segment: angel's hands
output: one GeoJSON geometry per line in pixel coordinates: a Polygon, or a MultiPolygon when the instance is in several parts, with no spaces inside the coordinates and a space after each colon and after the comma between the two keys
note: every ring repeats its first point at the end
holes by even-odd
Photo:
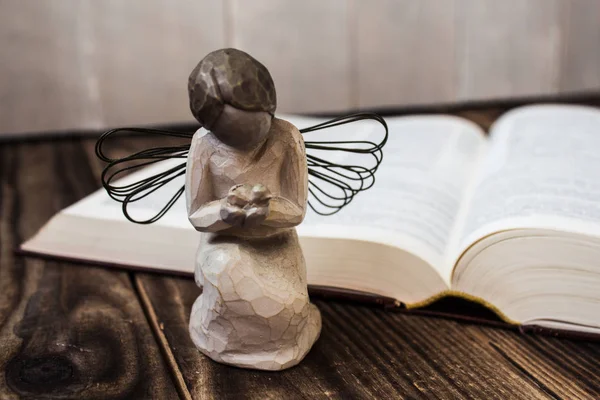
{"type": "Polygon", "coordinates": [[[236,185],[231,187],[226,198],[222,200],[220,214],[223,221],[233,226],[242,226],[244,222],[246,213],[243,208],[246,206],[250,198],[251,189],[251,185],[236,185]]]}
{"type": "Polygon", "coordinates": [[[269,207],[271,196],[272,198],[270,191],[264,186],[260,184],[252,186],[251,198],[250,202],[246,208],[246,219],[244,223],[245,226],[252,227],[258,226],[264,222],[269,213],[269,207]]]}
{"type": "Polygon", "coordinates": [[[228,224],[232,226],[242,226],[244,222],[246,212],[241,208],[235,205],[229,204],[226,199],[221,203],[220,215],[221,219],[228,224]]]}
{"type": "Polygon", "coordinates": [[[255,184],[257,185],[252,186],[250,197],[250,204],[261,207],[268,207],[270,200],[272,197],[270,192],[264,185],[260,184],[255,184]]]}
{"type": "Polygon", "coordinates": [[[231,187],[226,198],[226,202],[231,205],[236,207],[243,208],[251,201],[252,191],[252,185],[246,184],[239,184],[231,187]]]}
{"type": "Polygon", "coordinates": [[[247,184],[240,184],[232,187],[227,196],[223,201],[220,214],[223,221],[233,226],[255,227],[261,224],[267,218],[269,211],[269,204],[271,197],[270,191],[262,184],[251,185],[247,184]]]}

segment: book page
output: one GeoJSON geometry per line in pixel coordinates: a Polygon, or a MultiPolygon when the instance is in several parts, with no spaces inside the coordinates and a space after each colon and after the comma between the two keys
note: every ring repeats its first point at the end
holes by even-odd
{"type": "Polygon", "coordinates": [[[463,227],[459,253],[480,238],[495,232],[511,229],[526,228],[554,229],[594,235],[600,234],[600,133],[600,111],[589,107],[560,105],[539,105],[517,109],[500,118],[491,131],[490,151],[486,158],[471,200],[468,214],[463,227]]]}
{"type": "MultiPolygon", "coordinates": [[[[64,213],[83,217],[126,222],[130,223],[123,214],[122,204],[109,197],[105,190],[101,189],[89,196],[63,210],[64,213]]],[[[178,177],[155,192],[152,195],[129,204],[128,209],[131,216],[136,219],[141,220],[148,219],[155,215],[184,184],[184,177],[178,177]]],[[[194,230],[188,221],[185,206],[185,200],[183,195],[163,217],[151,225],[158,226],[168,226],[180,228],[184,227],[194,230]]],[[[162,161],[134,172],[115,183],[120,186],[127,185],[157,173],[163,172],[186,161],[181,159],[172,159],[162,161]]]]}
{"type": "MultiPolygon", "coordinates": [[[[376,183],[372,188],[357,195],[352,202],[335,215],[322,217],[309,210],[299,232],[306,235],[332,236],[375,241],[402,248],[415,254],[433,266],[439,268],[448,250],[448,245],[467,186],[471,180],[480,156],[486,145],[486,139],[482,130],[471,122],[454,117],[437,115],[386,118],[390,132],[388,142],[385,147],[383,162],[376,174],[376,183]]],[[[361,137],[378,134],[380,127],[371,122],[364,125],[364,130],[354,130],[354,124],[336,129],[354,132],[361,137]]],[[[334,129],[306,134],[305,140],[316,140],[313,135],[321,135],[320,140],[338,140],[334,129]]],[[[344,163],[352,160],[337,160],[344,163]]],[[[448,273],[444,280],[449,281],[448,273]]]]}

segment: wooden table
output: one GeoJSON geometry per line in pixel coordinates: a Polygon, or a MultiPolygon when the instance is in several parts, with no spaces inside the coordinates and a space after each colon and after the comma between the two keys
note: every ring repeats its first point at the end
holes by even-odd
{"type": "MultiPolygon", "coordinates": [[[[198,353],[188,336],[188,318],[193,301],[200,292],[191,279],[106,269],[18,256],[12,250],[37,230],[56,212],[97,189],[101,165],[93,155],[94,138],[74,137],[33,140],[0,144],[1,201],[0,206],[0,327],[0,399],[75,398],[113,399],[118,398],[225,398],[278,399],[363,398],[522,399],[544,398],[587,399],[600,398],[600,343],[567,340],[457,322],[452,320],[396,313],[374,307],[316,299],[324,319],[322,336],[302,364],[284,372],[274,373],[250,371],[219,365],[198,353]]],[[[486,128],[507,106],[448,110],[470,118],[486,128]]],[[[139,145],[141,139],[130,139],[122,147],[139,145]]]]}

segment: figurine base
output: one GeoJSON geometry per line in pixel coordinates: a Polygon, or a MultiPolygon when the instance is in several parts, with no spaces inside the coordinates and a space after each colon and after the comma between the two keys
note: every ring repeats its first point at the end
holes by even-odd
{"type": "MultiPolygon", "coordinates": [[[[235,351],[228,351],[220,352],[214,348],[214,338],[212,341],[207,331],[200,323],[194,324],[194,317],[190,325],[190,332],[191,338],[198,350],[216,362],[243,368],[273,371],[283,370],[295,366],[304,358],[318,338],[321,330],[321,316],[318,308],[309,302],[308,307],[308,314],[300,324],[297,335],[285,345],[272,350],[259,350],[249,346],[245,346],[235,351]]],[[[193,303],[192,316],[202,308],[202,295],[193,303]]]]}
{"type": "Polygon", "coordinates": [[[215,361],[240,367],[267,370],[281,370],[297,364],[303,359],[319,336],[321,328],[321,316],[319,310],[310,301],[307,291],[305,265],[295,228],[264,238],[236,238],[202,233],[197,259],[196,278],[198,285],[203,287],[202,293],[194,303],[190,318],[190,332],[193,342],[200,351],[215,361]]]}

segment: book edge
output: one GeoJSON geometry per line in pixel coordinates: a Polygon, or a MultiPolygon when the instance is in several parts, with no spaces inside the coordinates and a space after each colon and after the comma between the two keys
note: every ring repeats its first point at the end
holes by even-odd
{"type": "MultiPolygon", "coordinates": [[[[449,290],[432,297],[426,302],[407,304],[393,298],[345,289],[315,285],[309,285],[309,292],[311,296],[326,300],[333,300],[379,307],[389,311],[431,317],[448,319],[464,323],[488,326],[515,331],[525,335],[536,335],[585,341],[600,342],[600,334],[563,329],[555,329],[534,325],[525,325],[503,318],[497,313],[499,321],[489,319],[474,317],[465,314],[425,310],[420,308],[446,297],[458,297],[481,305],[494,312],[496,311],[488,307],[486,301],[478,301],[478,298],[460,292],[449,290]]],[[[162,270],[151,268],[103,262],[52,255],[19,248],[13,249],[16,255],[51,261],[59,261],[78,263],[97,267],[110,268],[125,271],[157,274],[176,277],[191,278],[194,274],[178,271],[172,271],[167,274],[162,270]]]]}

